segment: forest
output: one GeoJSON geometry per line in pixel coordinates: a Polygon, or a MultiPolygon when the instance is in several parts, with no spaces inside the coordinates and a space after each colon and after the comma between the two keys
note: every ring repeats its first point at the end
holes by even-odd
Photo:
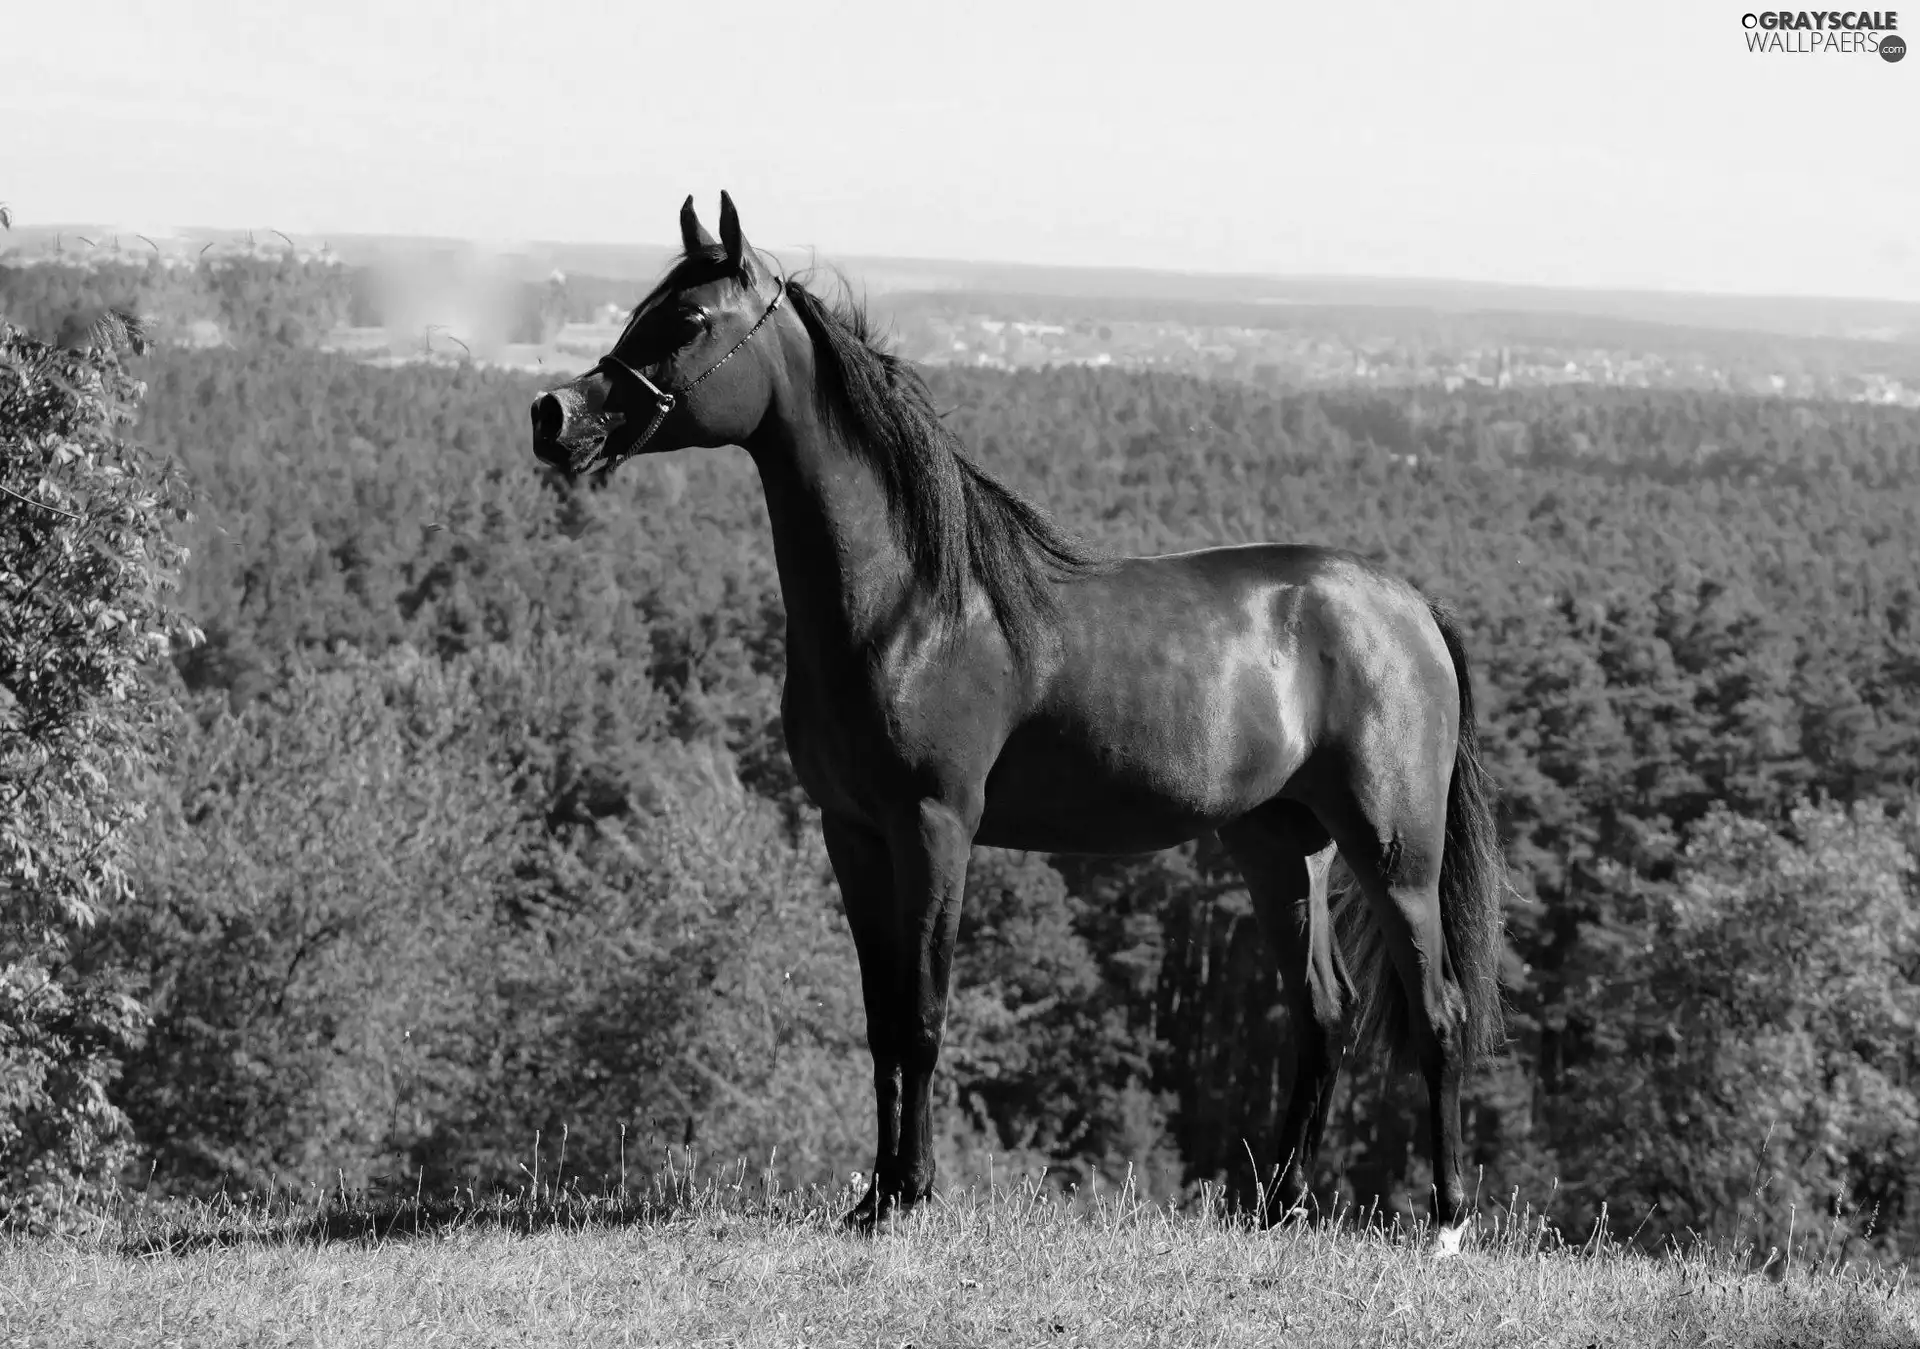
{"type": "MultiPolygon", "coordinates": [[[[602,486],[558,480],[527,453],[525,410],[537,378],[471,364],[366,365],[307,345],[316,303],[264,310],[248,295],[251,339],[204,351],[161,345],[124,359],[145,388],[129,436],[192,497],[174,606],[200,637],[145,665],[165,739],[118,787],[144,807],[115,834],[127,884],[48,959],[49,980],[111,990],[123,1015],[69,1014],[54,1039],[94,1064],[96,1147],[64,1153],[46,1090],[0,1093],[0,1206],[89,1174],[177,1196],[329,1184],[397,1192],[513,1182],[538,1159],[588,1188],[659,1166],[669,1149],[817,1182],[870,1164],[869,1082],[855,960],[809,804],[790,773],[778,726],[784,620],[757,479],[740,451],[631,462],[602,486]]],[[[1296,389],[1112,368],[928,369],[933,395],[978,460],[1104,548],[1147,553],[1263,539],[1337,544],[1383,560],[1463,615],[1514,884],[1505,975],[1511,1042],[1469,1088],[1470,1171],[1484,1205],[1531,1201],[1576,1234],[1601,1222],[1642,1243],[1833,1222],[1859,1255],[1908,1260],[1920,1245],[1920,411],[1676,390],[1296,389]]],[[[1212,1183],[1247,1196],[1290,1075],[1286,1018],[1245,894],[1213,843],[1148,856],[1091,860],[978,850],[970,876],[941,1081],[944,1180],[1039,1170],[1063,1188],[1132,1175],[1163,1199],[1212,1183]]],[[[1425,1209],[1418,1084],[1351,1058],[1319,1168],[1324,1196],[1393,1213],[1425,1209]]],[[[0,1008],[0,1055],[18,1051],[40,1014],[18,999],[0,1008]]],[[[16,683],[20,643],[0,633],[0,686],[16,683]]],[[[0,964],[26,939],[0,919],[0,964]]],[[[50,299],[22,326],[59,327],[50,299]]],[[[29,528],[10,498],[0,530],[29,528]]]]}

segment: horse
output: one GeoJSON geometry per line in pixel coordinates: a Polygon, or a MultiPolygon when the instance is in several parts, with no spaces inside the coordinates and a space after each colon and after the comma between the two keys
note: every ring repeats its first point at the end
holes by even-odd
{"type": "Polygon", "coordinates": [[[569,478],[606,474],[633,455],[736,446],[750,455],[763,488],[788,629],[781,723],[795,775],[814,804],[858,958],[873,1071],[877,1142],[870,1186],[845,1221],[865,1230],[933,1195],[931,1088],[945,1027],[953,952],[972,845],[1069,854],[1142,854],[1215,833],[1244,878],[1292,1016],[1296,1071],[1259,1212],[1266,1224],[1304,1217],[1331,1096],[1349,1043],[1380,1042],[1428,1087],[1435,1229],[1443,1253],[1455,1251],[1470,1208],[1459,1165],[1461,1078],[1502,1039],[1498,978],[1505,879],[1489,777],[1479,755],[1469,665],[1456,619],[1406,581],[1345,550],[1265,543],[1129,558],[1093,549],[970,459],[912,366],[875,344],[860,306],[818,297],[746,243],[732,198],[722,192],[718,241],[699,220],[690,196],[679,213],[683,251],[591,370],[534,398],[532,452],[569,478]],[[1351,904],[1329,902],[1334,851],[1360,893],[1351,904]]]}

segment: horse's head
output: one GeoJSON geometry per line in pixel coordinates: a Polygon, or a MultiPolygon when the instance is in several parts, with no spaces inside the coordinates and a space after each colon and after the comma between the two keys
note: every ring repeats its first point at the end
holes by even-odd
{"type": "Polygon", "coordinates": [[[533,451],[540,460],[574,475],[608,469],[634,454],[743,443],[758,426],[772,398],[771,365],[764,359],[750,359],[749,340],[768,326],[784,295],[784,279],[775,276],[746,244],[732,200],[722,192],[719,241],[699,222],[690,196],[679,216],[685,255],[634,312],[612,349],[585,375],[538,395],[531,407],[533,451]]]}

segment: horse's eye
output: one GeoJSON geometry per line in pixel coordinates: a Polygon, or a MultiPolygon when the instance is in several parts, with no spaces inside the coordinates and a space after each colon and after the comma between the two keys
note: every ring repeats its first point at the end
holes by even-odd
{"type": "Polygon", "coordinates": [[[704,332],[707,324],[708,313],[704,308],[683,309],[676,315],[675,328],[677,334],[683,341],[690,340],[704,332]]]}

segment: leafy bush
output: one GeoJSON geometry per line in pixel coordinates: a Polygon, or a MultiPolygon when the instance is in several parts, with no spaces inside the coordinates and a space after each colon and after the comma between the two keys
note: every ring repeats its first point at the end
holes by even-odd
{"type": "Polygon", "coordinates": [[[122,369],[117,350],[143,341],[138,323],[109,314],[79,349],[53,348],[0,324],[0,645],[0,1183],[0,1214],[33,1219],[63,1194],[105,1183],[125,1148],[127,1119],[107,1093],[118,1059],[137,1044],[146,1019],[123,970],[82,959],[75,941],[128,895],[127,830],[140,816],[139,794],[165,727],[168,702],[154,693],[155,660],[198,634],[172,610],[169,592],[186,553],[173,534],[187,513],[183,480],[121,435],[143,388],[122,369]]]}

